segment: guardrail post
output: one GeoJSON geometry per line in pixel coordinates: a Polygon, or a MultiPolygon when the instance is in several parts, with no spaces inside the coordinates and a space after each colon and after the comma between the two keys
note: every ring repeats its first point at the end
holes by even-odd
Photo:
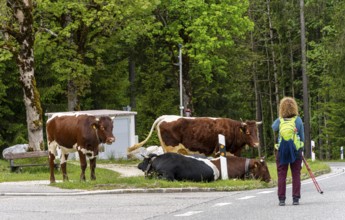
{"type": "Polygon", "coordinates": [[[343,160],[343,147],[342,145],[340,149],[341,151],[341,160],[343,160]]]}

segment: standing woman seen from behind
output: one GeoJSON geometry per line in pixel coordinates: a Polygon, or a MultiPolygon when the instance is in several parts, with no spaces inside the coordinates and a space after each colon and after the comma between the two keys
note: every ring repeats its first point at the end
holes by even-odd
{"type": "Polygon", "coordinates": [[[280,101],[279,112],[279,117],[273,122],[272,127],[273,131],[278,133],[278,144],[275,145],[276,164],[277,168],[278,180],[278,197],[280,206],[284,206],[286,198],[286,181],[289,164],[290,168],[292,177],[292,193],[293,205],[299,205],[299,200],[301,196],[300,192],[301,190],[301,177],[300,179],[301,171],[302,156],[304,137],[304,129],[302,119],[298,115],[298,107],[296,102],[294,98],[290,97],[285,97],[280,101]]]}

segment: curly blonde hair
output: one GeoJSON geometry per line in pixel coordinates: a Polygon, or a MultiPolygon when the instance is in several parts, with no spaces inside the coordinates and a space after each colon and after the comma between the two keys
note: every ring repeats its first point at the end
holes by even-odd
{"type": "Polygon", "coordinates": [[[294,98],[290,97],[285,97],[280,101],[279,112],[279,117],[286,118],[290,118],[298,115],[298,106],[294,98]]]}

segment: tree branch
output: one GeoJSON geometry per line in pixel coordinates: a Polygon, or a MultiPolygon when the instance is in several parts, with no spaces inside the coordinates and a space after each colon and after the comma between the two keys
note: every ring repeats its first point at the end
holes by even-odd
{"type": "Polygon", "coordinates": [[[50,34],[55,37],[58,37],[58,34],[57,34],[51,30],[47,28],[42,27],[38,29],[41,30],[42,30],[50,34]]]}

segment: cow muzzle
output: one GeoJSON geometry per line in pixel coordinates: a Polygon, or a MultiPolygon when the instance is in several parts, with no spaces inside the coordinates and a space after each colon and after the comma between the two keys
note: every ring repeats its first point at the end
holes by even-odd
{"type": "Polygon", "coordinates": [[[261,145],[259,144],[261,143],[257,142],[255,143],[254,143],[253,147],[257,148],[261,145]]]}
{"type": "Polygon", "coordinates": [[[106,143],[109,145],[113,143],[114,141],[115,143],[115,138],[114,137],[110,137],[106,139],[106,143]]]}

